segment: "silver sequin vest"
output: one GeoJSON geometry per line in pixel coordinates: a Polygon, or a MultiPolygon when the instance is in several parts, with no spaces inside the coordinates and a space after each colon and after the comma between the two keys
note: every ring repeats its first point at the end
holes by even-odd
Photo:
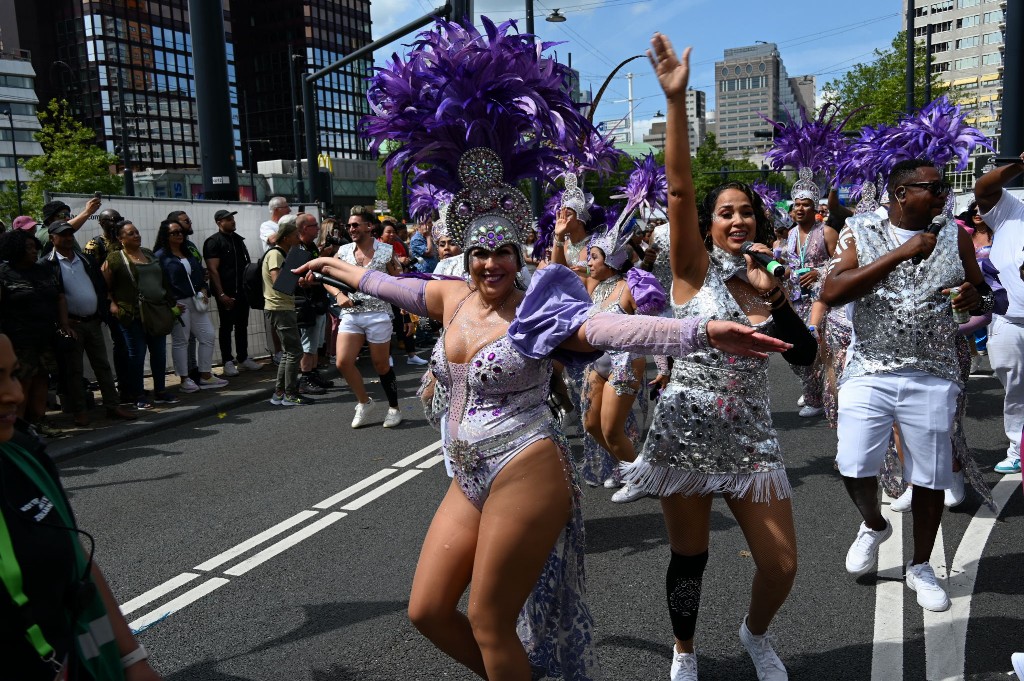
{"type": "MultiPolygon", "coordinates": [[[[349,295],[353,302],[361,301],[358,306],[340,308],[342,315],[369,312],[385,312],[392,317],[391,305],[379,299],[360,292],[356,292],[349,295]]],[[[386,273],[388,265],[393,259],[393,249],[391,245],[378,241],[374,241],[374,254],[370,262],[364,266],[368,269],[376,270],[386,273]]],[[[354,265],[358,265],[355,256],[355,243],[342,245],[337,254],[339,259],[354,265]]]]}
{"type": "MultiPolygon", "coordinates": [[[[958,248],[958,228],[954,224],[945,226],[938,236],[936,246],[930,257],[915,266],[910,260],[901,263],[869,293],[856,302],[853,320],[855,340],[849,351],[850,358],[844,371],[844,378],[907,369],[919,370],[959,383],[959,372],[954,341],[958,328],[952,317],[949,299],[937,291],[963,283],[965,274],[958,248]]],[[[871,212],[849,218],[846,224],[854,233],[859,266],[866,266],[899,246],[888,222],[871,212]]]]}

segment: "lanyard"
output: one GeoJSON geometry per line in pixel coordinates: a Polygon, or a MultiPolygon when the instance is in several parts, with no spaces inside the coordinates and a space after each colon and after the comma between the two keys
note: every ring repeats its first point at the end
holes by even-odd
{"type": "Polygon", "coordinates": [[[808,232],[806,240],[801,241],[801,231],[798,225],[795,229],[796,235],[795,235],[797,243],[797,252],[800,264],[800,268],[803,269],[805,262],[807,247],[812,236],[814,228],[809,232],[808,232]]]}
{"type": "Polygon", "coordinates": [[[39,626],[27,618],[27,613],[24,609],[28,603],[28,598],[23,591],[22,573],[13,550],[13,546],[8,528],[2,513],[0,513],[0,577],[12,599],[21,611],[26,629],[25,637],[36,651],[42,660],[58,668],[59,664],[56,659],[54,649],[46,640],[39,626]]]}

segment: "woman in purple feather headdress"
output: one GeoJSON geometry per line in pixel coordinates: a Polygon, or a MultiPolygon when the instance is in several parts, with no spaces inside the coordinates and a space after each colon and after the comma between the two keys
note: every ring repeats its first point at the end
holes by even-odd
{"type": "MultiPolygon", "coordinates": [[[[766,629],[790,592],[796,570],[796,547],[790,488],[771,415],[767,390],[767,361],[738,359],[711,352],[674,358],[671,378],[655,408],[651,426],[639,458],[625,470],[626,481],[660,497],[671,549],[666,580],[669,612],[676,641],[670,675],[674,681],[697,679],[697,664],[693,645],[703,575],[708,559],[711,508],[714,493],[721,493],[746,537],[756,568],[748,611],[738,635],[755,665],[759,679],[788,679],[785,667],[772,648],[766,629]]],[[[670,234],[671,304],[675,318],[701,313],[732,319],[794,344],[784,356],[790,363],[808,365],[815,360],[817,344],[790,304],[780,282],[755,263],[744,248],[770,255],[771,224],[758,195],[743,183],[732,182],[715,189],[699,202],[695,195],[687,143],[686,92],[689,75],[689,49],[677,57],[668,38],[656,32],[649,55],[667,100],[666,164],[670,234]]]]}

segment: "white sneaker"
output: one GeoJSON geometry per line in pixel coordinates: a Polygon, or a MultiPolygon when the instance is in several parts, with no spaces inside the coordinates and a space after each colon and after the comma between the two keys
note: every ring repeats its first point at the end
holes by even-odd
{"type": "Polygon", "coordinates": [[[356,404],[354,417],[351,423],[351,428],[358,428],[367,424],[371,417],[374,405],[373,399],[369,399],[366,403],[358,403],[356,404]]]}
{"type": "Polygon", "coordinates": [[[908,485],[905,491],[896,499],[890,503],[890,510],[901,513],[906,513],[911,511],[913,487],[912,485],[908,485]]]}
{"type": "Polygon", "coordinates": [[[194,393],[199,391],[200,387],[191,378],[187,377],[183,377],[179,387],[179,391],[185,393],[194,393]]]}
{"type": "Polygon", "coordinates": [[[849,573],[858,576],[862,575],[872,570],[876,563],[879,545],[890,537],[892,533],[892,525],[887,523],[886,528],[880,531],[871,530],[866,524],[862,522],[859,529],[857,537],[849,549],[846,560],[846,568],[849,573]]]}
{"type": "Polygon", "coordinates": [[[1024,681],[1024,653],[1020,652],[1016,653],[1013,653],[1011,657],[1011,663],[1016,674],[1019,680],[1024,681]]]}
{"type": "Polygon", "coordinates": [[[797,402],[797,406],[800,407],[804,407],[805,405],[805,399],[803,395],[801,395],[797,402]]]}
{"type": "Polygon", "coordinates": [[[953,482],[952,487],[944,491],[944,505],[948,508],[952,508],[962,503],[966,496],[964,471],[953,472],[953,482]]]}
{"type": "Polygon", "coordinates": [[[932,568],[928,562],[912,565],[908,561],[906,571],[906,585],[913,591],[917,592],[917,602],[922,608],[936,612],[946,611],[950,606],[950,601],[944,590],[938,584],[932,568]]]}
{"type": "Polygon", "coordinates": [[[603,487],[607,489],[616,489],[622,486],[624,484],[619,481],[612,475],[603,481],[603,487]]]}
{"type": "Polygon", "coordinates": [[[249,371],[254,371],[262,369],[262,365],[250,357],[247,357],[244,361],[240,362],[238,366],[243,369],[249,371]]]}
{"type": "Polygon", "coordinates": [[[234,361],[228,361],[224,363],[222,370],[222,375],[230,377],[234,377],[239,375],[239,371],[237,366],[234,361]]]}
{"type": "Polygon", "coordinates": [[[767,632],[759,637],[754,635],[748,630],[745,617],[738,634],[741,642],[750,655],[755,667],[759,681],[788,681],[788,673],[783,663],[773,649],[771,637],[767,632]]]}
{"type": "Polygon", "coordinates": [[[412,365],[420,366],[427,365],[428,361],[416,355],[407,355],[407,364],[412,365]]]}
{"type": "Polygon", "coordinates": [[[673,659],[670,671],[670,681],[698,681],[698,674],[697,659],[695,653],[681,653],[676,651],[675,646],[673,646],[673,659]]]}
{"type": "Polygon", "coordinates": [[[635,485],[627,483],[612,495],[611,501],[615,503],[630,503],[647,495],[643,488],[639,485],[635,485]]]}
{"type": "Polygon", "coordinates": [[[201,378],[198,382],[198,387],[201,389],[210,389],[221,388],[228,385],[228,381],[213,375],[207,379],[201,378]]]}
{"type": "Polygon", "coordinates": [[[400,409],[389,407],[383,423],[383,427],[390,428],[397,426],[402,422],[402,415],[400,409]]]}
{"type": "Polygon", "coordinates": [[[822,407],[813,407],[804,405],[799,411],[798,414],[799,417],[806,418],[813,417],[821,415],[824,411],[822,407]]]}

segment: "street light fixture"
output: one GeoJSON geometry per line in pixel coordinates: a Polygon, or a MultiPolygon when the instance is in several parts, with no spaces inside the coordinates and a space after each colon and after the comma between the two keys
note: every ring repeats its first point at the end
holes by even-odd
{"type": "Polygon", "coordinates": [[[12,107],[10,105],[5,109],[0,111],[3,114],[7,116],[10,125],[11,137],[12,151],[18,207],[18,213],[23,215],[22,192],[18,163],[18,157],[16,147],[15,132],[12,107]]]}
{"type": "Polygon", "coordinates": [[[566,17],[560,13],[559,9],[556,8],[546,19],[546,21],[554,23],[560,23],[566,21],[566,17]]]}

